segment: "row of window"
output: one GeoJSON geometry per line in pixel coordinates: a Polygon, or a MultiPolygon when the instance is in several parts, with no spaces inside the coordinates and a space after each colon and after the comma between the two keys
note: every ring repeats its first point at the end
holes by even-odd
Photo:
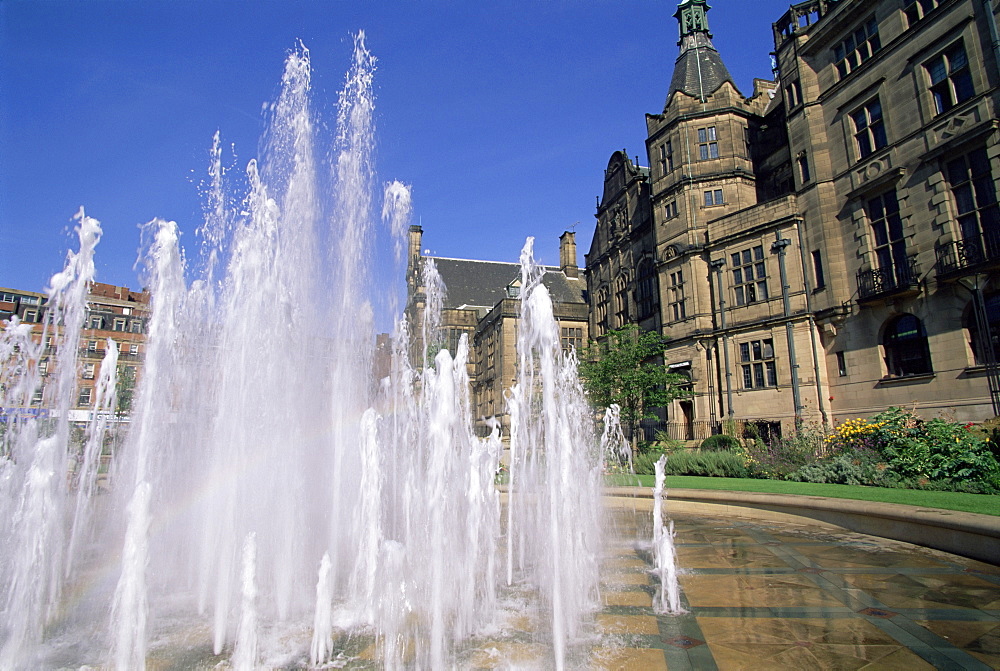
{"type": "MultiPolygon", "coordinates": [[[[119,352],[123,354],[127,353],[131,355],[138,355],[139,351],[139,345],[135,343],[130,343],[120,342],[118,345],[119,352]]],[[[91,340],[87,342],[87,350],[91,352],[103,351],[98,348],[99,341],[91,340]]]]}
{"type": "MultiPolygon", "coordinates": [[[[947,161],[943,167],[950,189],[958,230],[966,255],[985,258],[985,252],[1000,245],[1000,206],[986,148],[981,147],[947,161]]],[[[891,288],[908,285],[914,278],[899,201],[895,188],[867,199],[864,209],[870,228],[872,261],[880,287],[891,288]]],[[[744,306],[769,299],[767,270],[763,244],[730,253],[731,296],[736,306],[744,306]]],[[[669,274],[665,297],[667,305],[665,318],[669,323],[686,319],[682,270],[669,274]]],[[[820,250],[813,250],[811,254],[813,269],[813,290],[826,286],[820,250]]],[[[626,316],[624,287],[623,283],[619,288],[619,317],[626,316]]],[[[643,314],[652,313],[653,307],[651,298],[648,308],[642,310],[643,314]]]]}
{"type": "MultiPolygon", "coordinates": [[[[717,159],[721,156],[720,152],[717,128],[715,125],[696,128],[698,152],[698,160],[704,161],[717,159]]],[[[666,175],[673,171],[676,167],[673,143],[673,139],[668,139],[659,145],[658,167],[660,176],[666,175]]],[[[747,153],[749,157],[749,130],[744,126],[744,139],[747,153]]]]}
{"type": "MultiPolygon", "coordinates": [[[[1000,208],[989,159],[985,147],[980,147],[945,162],[944,171],[949,188],[957,224],[957,232],[961,238],[966,256],[985,259],[984,252],[992,247],[1000,237],[1000,208]]],[[[871,198],[865,203],[865,213],[871,228],[873,261],[883,283],[888,282],[890,287],[904,284],[911,279],[910,264],[905,232],[896,191],[892,189],[871,198]]]]}
{"type": "MultiPolygon", "coordinates": [[[[833,60],[839,78],[842,79],[873,57],[882,47],[878,23],[873,15],[861,22],[850,34],[833,46],[833,60]]],[[[906,19],[907,27],[913,27],[940,5],[941,0],[904,0],[903,13],[906,19]]]]}
{"type": "Polygon", "coordinates": [[[123,317],[118,317],[110,318],[97,315],[91,315],[88,320],[87,327],[93,330],[101,330],[108,329],[109,325],[111,330],[121,332],[142,333],[142,320],[138,319],[129,320],[123,317]]]}
{"type": "MultiPolygon", "coordinates": [[[[887,376],[892,377],[927,374],[933,372],[926,335],[920,320],[911,314],[904,314],[893,319],[887,325],[882,338],[882,345],[887,376]]],[[[777,386],[777,370],[772,339],[768,338],[738,343],[743,389],[757,389],[777,386]]],[[[847,366],[844,351],[836,352],[839,376],[847,376],[847,366]]],[[[1000,295],[993,313],[1000,318],[1000,295]]],[[[1000,319],[995,326],[1000,327],[1000,319]]]]}
{"type": "Polygon", "coordinates": [[[5,292],[0,292],[0,302],[20,304],[23,305],[40,305],[40,298],[36,296],[29,296],[5,292]]]}
{"type": "MultiPolygon", "coordinates": [[[[724,189],[710,189],[703,192],[703,203],[704,207],[711,207],[725,204],[724,189]]],[[[669,220],[678,216],[679,212],[676,200],[669,200],[664,207],[664,214],[665,220],[669,220]]]]}
{"type": "MultiPolygon", "coordinates": [[[[886,326],[881,341],[887,378],[931,374],[933,369],[926,332],[920,320],[912,314],[903,314],[892,319],[886,326]]],[[[777,386],[777,370],[772,338],[765,338],[738,343],[739,358],[742,376],[742,389],[757,389],[777,386]]],[[[966,326],[969,332],[976,363],[982,364],[988,350],[996,360],[1000,360],[1000,293],[986,298],[986,311],[992,337],[987,338],[980,334],[975,320],[970,317],[966,326]]],[[[848,374],[845,352],[836,352],[838,373],[842,377],[848,374]]]]}
{"type": "MultiPolygon", "coordinates": [[[[951,45],[943,52],[924,64],[924,68],[928,79],[928,87],[933,99],[935,114],[943,114],[959,104],[971,98],[975,93],[969,64],[964,44],[960,41],[951,45]]],[[[877,96],[869,100],[849,114],[852,122],[856,149],[859,161],[883,148],[888,144],[884,112],[880,98],[877,96]]]]}

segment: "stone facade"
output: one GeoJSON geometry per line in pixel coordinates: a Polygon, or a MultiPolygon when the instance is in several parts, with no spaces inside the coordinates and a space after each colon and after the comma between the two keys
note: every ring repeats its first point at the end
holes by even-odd
{"type": "MultiPolygon", "coordinates": [[[[636,299],[639,261],[651,258],[657,271],[659,328],[671,341],[665,364],[690,376],[695,397],[667,409],[667,422],[677,438],[697,438],[716,430],[728,419],[788,432],[799,422],[825,424],[899,404],[926,416],[946,414],[970,421],[994,416],[1000,397],[996,362],[1000,354],[1000,215],[997,204],[997,178],[1000,174],[995,4],[972,0],[816,0],[795,5],[774,24],[776,81],[756,80],[749,98],[738,92],[710,38],[705,0],[686,0],[679,5],[680,51],[663,113],[646,115],[648,169],[628,164],[629,194],[646,194],[652,237],[614,235],[608,200],[623,152],[612,155],[585,273],[593,302],[591,328],[596,336],[623,323],[604,316],[623,313],[614,307],[614,277],[627,278],[621,293],[636,299]]],[[[656,322],[627,311],[627,319],[649,329],[656,322]]],[[[646,212],[630,212],[629,221],[645,222],[646,212]]]]}

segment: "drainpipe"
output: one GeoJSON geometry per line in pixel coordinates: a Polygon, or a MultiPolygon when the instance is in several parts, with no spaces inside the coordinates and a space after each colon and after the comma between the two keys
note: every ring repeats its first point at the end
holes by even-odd
{"type": "Polygon", "coordinates": [[[806,309],[809,321],[811,349],[813,364],[818,407],[824,429],[829,428],[829,419],[825,403],[823,383],[822,384],[817,338],[817,326],[814,315],[812,303],[812,287],[809,277],[808,263],[803,239],[802,222],[800,221],[796,226],[800,254],[800,258],[804,281],[806,305],[806,309]]]}
{"type": "Polygon", "coordinates": [[[734,414],[732,391],[732,373],[730,359],[730,347],[726,321],[726,305],[724,296],[723,277],[723,268],[726,260],[720,258],[710,262],[710,267],[716,271],[718,290],[718,303],[720,318],[719,322],[723,335],[723,344],[725,375],[725,389],[727,405],[727,413],[728,419],[733,420],[734,414]]]}
{"type": "Polygon", "coordinates": [[[780,232],[776,230],[776,239],[771,247],[772,251],[778,253],[779,267],[783,306],[783,312],[786,319],[786,337],[789,354],[795,426],[797,430],[801,429],[802,421],[802,410],[800,385],[794,338],[793,325],[790,320],[791,310],[786,265],[786,249],[792,242],[788,239],[780,237],[780,232]]]}

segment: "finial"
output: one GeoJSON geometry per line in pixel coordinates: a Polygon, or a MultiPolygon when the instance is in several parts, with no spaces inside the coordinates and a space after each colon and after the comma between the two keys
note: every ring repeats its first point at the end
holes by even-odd
{"type": "Polygon", "coordinates": [[[711,9],[706,0],[684,0],[678,7],[678,9],[674,16],[679,22],[680,37],[683,38],[694,33],[701,32],[706,34],[711,38],[707,18],[707,12],[711,9]]]}

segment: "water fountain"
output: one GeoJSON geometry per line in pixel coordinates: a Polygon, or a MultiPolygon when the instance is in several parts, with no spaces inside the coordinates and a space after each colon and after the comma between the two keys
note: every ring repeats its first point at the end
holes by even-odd
{"type": "MultiPolygon", "coordinates": [[[[335,664],[356,641],[371,641],[372,654],[387,668],[452,666],[470,639],[502,617],[505,589],[537,594],[552,666],[562,668],[588,614],[597,607],[602,459],[571,356],[565,354],[529,240],[522,255],[522,316],[518,346],[520,376],[511,394],[510,481],[506,511],[494,483],[501,447],[499,431],[480,439],[472,431],[467,373],[468,342],[412,363],[407,356],[409,328],[421,329],[424,344],[436,339],[433,309],[422,324],[396,326],[390,377],[372,381],[374,309],[369,267],[374,235],[373,60],[360,33],[339,103],[330,177],[316,159],[317,125],[310,103],[310,54],[301,46],[288,57],[259,158],[247,164],[245,194],[238,209],[231,209],[233,176],[223,170],[219,134],[214,141],[198,268],[187,268],[176,223],[155,219],[144,228],[143,269],[152,297],[146,356],[127,438],[116,454],[106,494],[97,489],[95,460],[106,426],[92,421],[84,452],[71,465],[68,410],[75,395],[76,352],[100,226],[80,211],[80,249],[52,281],[48,331],[60,344],[52,395],[55,419],[20,418],[7,424],[0,455],[0,587],[3,591],[0,667],[16,669],[90,664],[135,670],[162,656],[242,668],[335,664]]],[[[38,386],[39,345],[15,319],[0,337],[5,377],[3,406],[27,405],[38,386]]],[[[386,186],[382,218],[395,238],[398,277],[409,208],[409,190],[396,181],[386,186]]]]}

